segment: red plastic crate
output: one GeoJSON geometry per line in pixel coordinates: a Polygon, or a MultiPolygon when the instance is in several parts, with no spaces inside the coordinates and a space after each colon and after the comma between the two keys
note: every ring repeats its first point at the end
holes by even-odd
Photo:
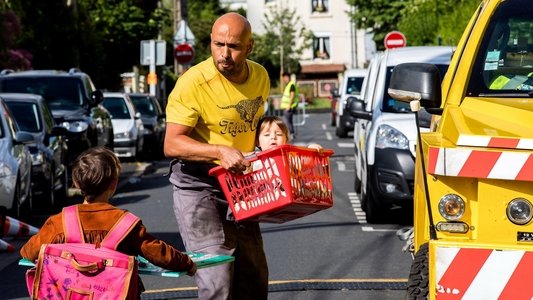
{"type": "Polygon", "coordinates": [[[255,157],[249,159],[252,163],[252,170],[244,174],[231,173],[222,167],[216,167],[210,170],[209,174],[217,177],[231,208],[236,221],[251,220],[274,223],[281,223],[305,216],[333,206],[333,204],[329,157],[333,154],[333,150],[319,150],[288,145],[282,145],[271,149],[257,153],[255,157]]]}

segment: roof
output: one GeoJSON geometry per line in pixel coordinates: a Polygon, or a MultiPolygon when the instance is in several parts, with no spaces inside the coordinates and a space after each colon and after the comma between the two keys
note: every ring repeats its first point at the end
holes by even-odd
{"type": "Polygon", "coordinates": [[[451,58],[454,51],[454,47],[450,46],[414,46],[412,47],[407,47],[397,48],[391,49],[386,51],[387,61],[387,66],[395,66],[402,63],[415,62],[421,62],[437,64],[449,64],[451,58]]]}
{"type": "Polygon", "coordinates": [[[310,64],[308,65],[301,65],[301,72],[302,74],[309,73],[340,73],[344,72],[346,68],[344,64],[310,64]]]}

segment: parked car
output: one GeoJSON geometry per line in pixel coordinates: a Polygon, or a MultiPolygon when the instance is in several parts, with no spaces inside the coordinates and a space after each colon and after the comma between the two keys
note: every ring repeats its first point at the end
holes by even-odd
{"type": "Polygon", "coordinates": [[[69,163],[73,161],[82,151],[94,146],[106,146],[113,149],[113,127],[109,113],[100,105],[103,99],[102,92],[96,89],[89,75],[74,68],[67,72],[51,70],[40,70],[16,72],[9,70],[3,70],[0,74],[0,92],[37,94],[44,97],[57,123],[63,126],[75,134],[68,137],[69,157],[69,163]]]}
{"type": "Polygon", "coordinates": [[[359,96],[361,93],[361,89],[367,70],[365,69],[349,69],[344,72],[343,79],[340,88],[338,97],[335,97],[339,100],[336,103],[336,119],[335,123],[337,136],[343,138],[347,137],[348,133],[353,130],[355,121],[353,117],[346,108],[348,98],[354,96],[359,96]]]}
{"type": "Polygon", "coordinates": [[[111,114],[114,131],[114,152],[120,157],[125,157],[136,158],[141,152],[143,148],[144,138],[144,128],[140,113],[135,110],[135,107],[128,94],[122,93],[104,93],[103,105],[109,112],[111,114]]]}
{"type": "Polygon", "coordinates": [[[152,154],[159,157],[163,155],[163,146],[166,128],[166,113],[163,111],[159,102],[155,96],[149,94],[131,93],[129,95],[137,111],[141,114],[141,118],[144,128],[144,143],[143,152],[147,154],[152,154]]]}
{"type": "MultiPolygon", "coordinates": [[[[358,133],[359,141],[355,141],[356,152],[360,154],[360,162],[356,164],[356,169],[355,174],[361,174],[360,189],[361,205],[369,222],[379,222],[385,211],[394,206],[412,207],[414,175],[414,168],[417,131],[415,117],[407,103],[394,100],[388,93],[388,87],[393,68],[398,64],[412,62],[426,62],[435,64],[443,76],[446,71],[454,51],[453,47],[441,46],[428,46],[424,47],[409,47],[387,50],[377,58],[376,71],[369,71],[375,77],[370,79],[364,99],[351,99],[348,109],[358,122],[362,122],[363,133],[358,133]]],[[[429,122],[426,124],[420,124],[428,132],[429,122]]]]}
{"type": "Polygon", "coordinates": [[[4,99],[18,126],[23,131],[33,134],[33,143],[27,144],[32,156],[32,210],[40,212],[51,212],[51,209],[58,210],[65,204],[68,194],[68,150],[66,138],[67,133],[67,129],[56,124],[43,96],[32,94],[0,93],[0,97],[4,99]]]}
{"type": "Polygon", "coordinates": [[[9,215],[15,218],[19,218],[28,214],[31,209],[31,179],[32,157],[30,152],[26,144],[33,142],[33,136],[29,133],[20,131],[16,122],[0,96],[0,205],[7,209],[9,215]]]}

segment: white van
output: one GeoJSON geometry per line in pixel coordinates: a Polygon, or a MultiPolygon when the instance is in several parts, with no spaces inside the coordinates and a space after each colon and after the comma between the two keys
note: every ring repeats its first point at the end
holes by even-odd
{"type": "Polygon", "coordinates": [[[349,131],[352,131],[354,127],[354,117],[350,115],[350,113],[346,111],[346,100],[351,96],[359,97],[361,92],[362,85],[366,74],[366,69],[349,69],[344,72],[342,83],[339,90],[339,99],[336,105],[336,121],[334,122],[336,127],[336,135],[342,138],[347,137],[349,131]]]}
{"type": "Polygon", "coordinates": [[[369,83],[363,99],[350,99],[347,110],[357,121],[358,133],[354,135],[356,157],[355,184],[356,191],[360,183],[360,200],[368,222],[374,222],[379,221],[384,212],[393,206],[412,207],[414,174],[415,146],[417,141],[415,116],[411,111],[408,104],[392,99],[387,92],[392,70],[397,64],[413,62],[423,62],[435,64],[444,76],[455,48],[447,46],[421,46],[399,48],[385,51],[382,55],[377,56],[371,64],[372,68],[369,73],[369,83]]]}

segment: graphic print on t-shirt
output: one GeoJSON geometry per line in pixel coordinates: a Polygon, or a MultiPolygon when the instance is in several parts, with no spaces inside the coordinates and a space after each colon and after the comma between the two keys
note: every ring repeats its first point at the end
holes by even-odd
{"type": "Polygon", "coordinates": [[[255,128],[254,119],[259,109],[263,104],[263,100],[262,96],[258,96],[257,98],[253,99],[245,99],[240,101],[234,105],[230,105],[223,107],[216,105],[221,109],[236,109],[240,116],[241,120],[245,123],[240,125],[239,124],[238,120],[229,120],[225,119],[221,120],[219,125],[223,128],[221,131],[222,134],[229,133],[236,137],[237,132],[248,131],[249,129],[254,132],[255,128]]]}

